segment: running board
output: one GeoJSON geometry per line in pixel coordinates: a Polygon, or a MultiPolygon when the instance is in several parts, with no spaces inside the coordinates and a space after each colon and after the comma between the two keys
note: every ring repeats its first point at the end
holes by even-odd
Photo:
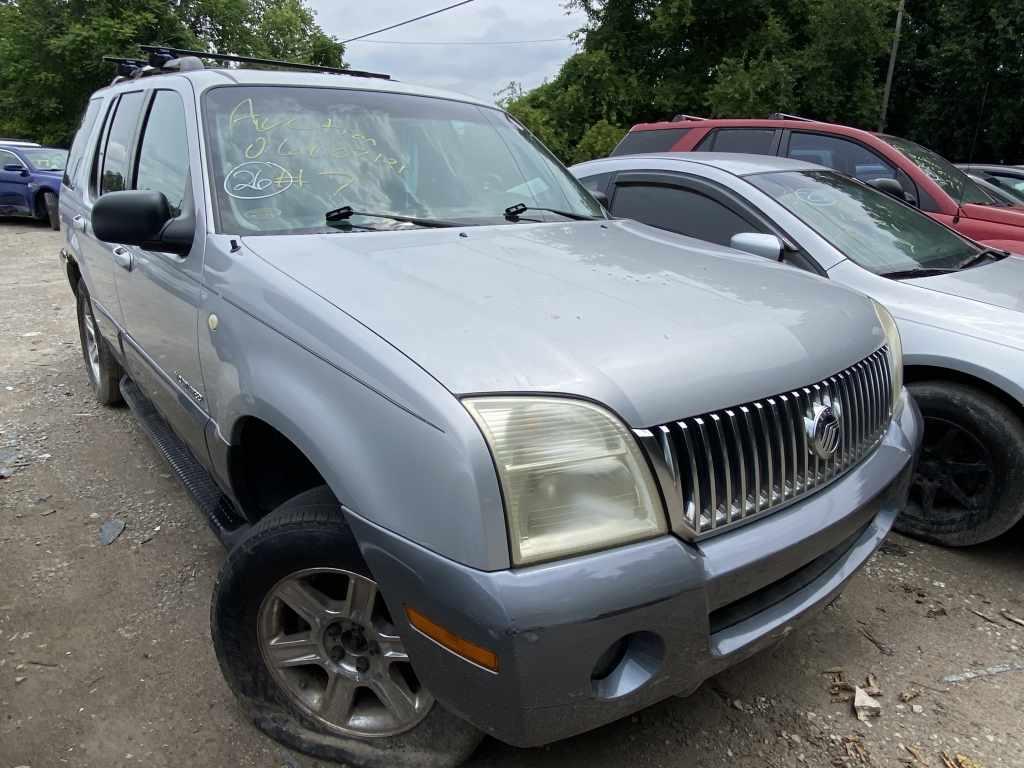
{"type": "Polygon", "coordinates": [[[124,375],[119,383],[120,392],[141,427],[167,461],[196,504],[205,515],[212,531],[229,551],[249,532],[251,527],[205,469],[195,458],[183,441],[175,435],[166,421],[151,402],[131,379],[124,375]]]}

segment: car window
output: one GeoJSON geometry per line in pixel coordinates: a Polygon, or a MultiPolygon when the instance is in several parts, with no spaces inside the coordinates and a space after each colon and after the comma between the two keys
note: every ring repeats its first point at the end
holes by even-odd
{"type": "Polygon", "coordinates": [[[36,170],[45,171],[64,171],[66,166],[69,151],[57,148],[29,148],[22,151],[28,163],[36,170]]]}
{"type": "Polygon", "coordinates": [[[882,135],[881,138],[903,154],[937,184],[954,202],[987,205],[995,204],[993,197],[986,193],[961,170],[937,153],[911,141],[893,136],[882,135]]]}
{"type": "MultiPolygon", "coordinates": [[[[325,213],[346,205],[358,211],[452,220],[467,224],[509,224],[503,210],[517,204],[562,210],[584,216],[603,217],[602,209],[589,192],[519,123],[498,109],[445,99],[349,89],[276,86],[225,86],[206,91],[203,105],[210,150],[210,177],[220,231],[244,233],[294,233],[327,230],[325,213]]],[[[372,217],[356,217],[359,226],[377,229],[408,227],[372,217]]],[[[565,220],[556,214],[530,211],[530,219],[565,220]]]]}
{"type": "Polygon", "coordinates": [[[747,176],[749,182],[785,207],[855,263],[878,274],[925,268],[955,268],[978,253],[978,248],[952,230],[911,207],[838,173],[823,170],[816,171],[764,173],[747,176]]]}
{"type": "Polygon", "coordinates": [[[860,144],[843,138],[815,133],[793,132],[790,137],[788,152],[788,157],[825,166],[842,172],[866,182],[881,178],[896,179],[896,168],[879,155],[860,144]]]}
{"type": "Polygon", "coordinates": [[[724,204],[696,191],[662,184],[628,183],[617,184],[611,210],[615,216],[634,219],[653,226],[722,245],[728,245],[733,235],[743,232],[758,231],[756,227],[724,204]]]}
{"type": "Polygon", "coordinates": [[[151,105],[141,141],[135,187],[139,190],[161,191],[166,197],[175,216],[179,213],[186,195],[186,187],[189,176],[189,160],[186,122],[183,102],[178,92],[167,90],[157,90],[151,105]]]}
{"type": "Polygon", "coordinates": [[[16,164],[24,168],[24,162],[16,155],[12,152],[5,150],[0,150],[0,169],[8,165],[12,165],[16,164]]]}
{"type": "Polygon", "coordinates": [[[727,128],[714,131],[710,140],[702,143],[698,150],[706,151],[763,154],[773,154],[773,145],[776,133],[776,129],[739,129],[727,128]]]}
{"type": "Polygon", "coordinates": [[[998,179],[1000,185],[1011,190],[1019,196],[1024,195],[1024,178],[1010,175],[1006,175],[998,172],[992,172],[991,175],[998,179]]]}
{"type": "Polygon", "coordinates": [[[675,144],[691,130],[687,128],[674,128],[672,129],[646,130],[627,133],[610,154],[614,156],[627,154],[661,152],[670,151],[675,144]]]}
{"type": "Polygon", "coordinates": [[[89,102],[81,120],[79,128],[74,137],[65,168],[65,172],[62,184],[74,190],[78,172],[85,153],[86,142],[91,132],[100,108],[101,99],[94,99],[89,102]]]}
{"type": "Polygon", "coordinates": [[[118,103],[109,131],[101,167],[99,191],[101,195],[108,192],[127,189],[130,163],[130,150],[143,100],[143,92],[130,92],[122,95],[118,103]]]}

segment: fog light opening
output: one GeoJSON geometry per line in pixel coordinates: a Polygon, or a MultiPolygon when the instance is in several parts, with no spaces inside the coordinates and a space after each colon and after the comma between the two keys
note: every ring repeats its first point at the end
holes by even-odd
{"type": "Polygon", "coordinates": [[[597,658],[591,674],[591,681],[593,692],[599,698],[610,699],[620,697],[634,692],[653,678],[663,662],[665,649],[663,640],[655,633],[643,631],[626,635],[613,643],[597,658]]]}

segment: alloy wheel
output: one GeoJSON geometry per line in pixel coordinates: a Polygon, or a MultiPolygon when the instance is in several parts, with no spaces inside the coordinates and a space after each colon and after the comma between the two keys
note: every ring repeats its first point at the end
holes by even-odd
{"type": "Polygon", "coordinates": [[[942,515],[945,510],[973,512],[991,508],[995,489],[994,474],[991,454],[981,439],[963,425],[938,417],[926,416],[921,456],[915,470],[911,491],[911,503],[917,504],[925,516],[934,519],[942,515]]]}
{"type": "Polygon", "coordinates": [[[258,631],[261,654],[274,679],[295,705],[331,731],[362,738],[393,736],[415,727],[429,712],[435,700],[419,682],[374,581],[356,573],[336,568],[314,568],[293,573],[278,582],[265,598],[258,613],[258,631]]]}

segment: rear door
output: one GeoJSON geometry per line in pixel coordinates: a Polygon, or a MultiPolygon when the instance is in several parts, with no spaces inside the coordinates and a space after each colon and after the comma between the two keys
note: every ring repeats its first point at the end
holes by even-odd
{"type": "Polygon", "coordinates": [[[12,151],[0,148],[0,215],[24,216],[31,212],[28,195],[29,172],[23,160],[12,151]]]}
{"type": "MultiPolygon", "coordinates": [[[[206,452],[204,432],[207,416],[197,345],[197,329],[202,257],[200,238],[192,252],[184,256],[146,250],[133,246],[119,246],[124,254],[116,259],[115,280],[125,322],[124,346],[126,365],[131,375],[197,457],[202,459],[206,452]]],[[[201,177],[198,160],[189,149],[189,134],[195,134],[193,104],[188,83],[156,87],[144,98],[142,126],[134,146],[125,181],[125,188],[162,192],[175,214],[194,221],[194,197],[191,179],[201,177]]]]}

